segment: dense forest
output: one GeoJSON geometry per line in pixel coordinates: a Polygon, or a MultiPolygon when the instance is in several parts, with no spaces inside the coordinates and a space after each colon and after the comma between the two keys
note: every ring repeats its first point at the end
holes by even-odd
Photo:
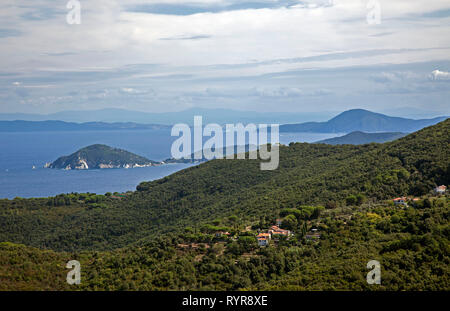
{"type": "Polygon", "coordinates": [[[419,289],[450,290],[449,269],[449,197],[432,194],[436,185],[450,185],[450,119],[390,143],[353,146],[337,146],[294,143],[280,148],[280,169],[273,171],[260,171],[259,160],[213,160],[156,181],[139,184],[135,192],[105,195],[71,193],[48,198],[0,200],[0,285],[0,289],[162,290],[173,289],[216,290],[265,289],[314,290],[320,289],[391,290],[419,289]],[[259,248],[255,235],[275,224],[276,219],[281,219],[282,227],[294,232],[290,238],[271,241],[268,247],[259,248]],[[73,259],[80,260],[82,267],[82,283],[75,288],[65,283],[66,262],[73,259]],[[367,262],[373,259],[381,261],[383,285],[376,287],[366,285],[367,262]],[[400,196],[417,197],[407,206],[394,206],[392,199],[400,196]],[[224,236],[216,234],[225,231],[230,234],[224,236]]]}
{"type": "Polygon", "coordinates": [[[204,231],[196,232],[187,227],[184,233],[168,234],[134,246],[112,251],[57,252],[49,250],[42,250],[12,243],[0,243],[0,290],[208,290],[416,290],[450,290],[449,265],[449,198],[432,200],[430,207],[400,209],[389,205],[364,203],[360,206],[344,207],[324,210],[319,217],[309,220],[298,219],[295,236],[287,240],[274,241],[269,247],[259,248],[254,240],[250,239],[252,231],[241,233],[239,239],[219,238],[204,231]],[[374,287],[366,283],[367,261],[377,259],[382,265],[382,284],[374,287]],[[74,258],[81,262],[81,284],[74,287],[65,283],[67,271],[65,264],[74,258]],[[314,226],[322,234],[318,240],[309,240],[302,230],[310,231],[314,226]]]}

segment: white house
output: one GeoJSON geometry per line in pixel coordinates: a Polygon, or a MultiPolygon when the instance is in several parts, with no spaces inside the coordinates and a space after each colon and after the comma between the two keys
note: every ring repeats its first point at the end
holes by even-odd
{"type": "Polygon", "coordinates": [[[401,197],[393,199],[394,204],[397,205],[407,206],[407,198],[405,197],[401,197]]]}
{"type": "Polygon", "coordinates": [[[447,187],[444,185],[442,185],[437,187],[433,190],[438,194],[445,194],[447,187]]]}
{"type": "Polygon", "coordinates": [[[259,239],[258,237],[258,244],[261,248],[262,247],[268,246],[269,242],[267,238],[260,237],[259,239]]]}

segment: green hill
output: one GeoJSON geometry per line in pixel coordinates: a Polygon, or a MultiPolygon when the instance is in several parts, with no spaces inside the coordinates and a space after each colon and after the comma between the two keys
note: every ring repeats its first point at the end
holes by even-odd
{"type": "Polygon", "coordinates": [[[68,156],[64,156],[59,158],[55,161],[46,167],[57,169],[64,169],[68,170],[73,169],[92,169],[115,168],[125,168],[141,166],[150,166],[158,164],[157,162],[149,160],[145,158],[121,149],[111,147],[104,145],[96,144],[83,148],[68,156]]]}
{"type": "Polygon", "coordinates": [[[402,137],[406,136],[407,134],[397,132],[377,133],[367,133],[359,131],[355,131],[346,135],[338,137],[322,140],[316,143],[321,143],[333,145],[338,145],[349,144],[356,145],[374,143],[383,143],[395,140],[402,137]]]}
{"type": "MultiPolygon", "coordinates": [[[[401,209],[384,203],[328,209],[310,220],[300,218],[298,226],[308,231],[317,227],[321,235],[319,240],[310,242],[300,230],[295,236],[264,248],[257,247],[251,239],[251,235],[241,236],[235,241],[228,239],[218,239],[212,234],[190,231],[186,228],[185,233],[167,235],[136,245],[110,251],[58,252],[9,243],[0,243],[0,290],[368,290],[433,290],[448,291],[450,282],[450,261],[448,212],[450,200],[434,200],[428,207],[401,209]],[[367,261],[377,259],[382,265],[382,285],[368,285],[366,281],[367,261]],[[76,259],[81,263],[81,285],[71,286],[66,283],[66,262],[76,259]]],[[[261,223],[266,229],[270,223],[261,223]]]]}

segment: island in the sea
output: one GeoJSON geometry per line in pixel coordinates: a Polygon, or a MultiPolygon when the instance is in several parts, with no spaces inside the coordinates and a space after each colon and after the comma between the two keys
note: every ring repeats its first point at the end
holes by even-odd
{"type": "Polygon", "coordinates": [[[52,163],[48,163],[44,166],[47,168],[71,170],[105,169],[110,168],[131,168],[155,166],[165,164],[162,162],[156,162],[143,157],[121,149],[115,148],[100,144],[96,144],[81,149],[68,156],[62,156],[52,163]]]}
{"type": "MultiPolygon", "coordinates": [[[[190,154],[188,157],[179,159],[175,158],[169,158],[161,162],[157,162],[121,149],[115,148],[101,144],[96,144],[81,149],[68,156],[63,156],[52,162],[46,163],[44,168],[71,170],[85,170],[96,169],[119,168],[131,168],[157,166],[167,164],[197,164],[208,161],[202,153],[199,160],[198,158],[198,152],[190,154]]],[[[252,145],[245,145],[245,152],[249,152],[251,150],[256,150],[258,146],[252,145]]],[[[234,153],[238,153],[237,146],[234,146],[234,153]]],[[[220,147],[221,153],[225,154],[225,149],[220,147]]]]}

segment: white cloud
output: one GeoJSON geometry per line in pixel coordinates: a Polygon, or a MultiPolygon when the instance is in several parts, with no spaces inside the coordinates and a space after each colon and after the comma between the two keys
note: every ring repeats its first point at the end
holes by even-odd
{"type": "MultiPolygon", "coordinates": [[[[8,29],[21,35],[0,38],[0,72],[14,73],[10,80],[0,78],[0,89],[18,80],[29,86],[54,83],[58,97],[74,89],[117,90],[100,96],[121,98],[133,94],[151,95],[142,93],[152,87],[158,94],[170,94],[165,98],[175,98],[191,90],[219,89],[235,90],[256,88],[276,104],[278,99],[303,97],[328,92],[315,90],[331,90],[335,93],[335,84],[349,93],[355,88],[354,80],[343,73],[310,82],[305,78],[299,84],[297,72],[312,70],[332,70],[357,66],[376,66],[385,64],[402,65],[424,62],[449,60],[450,35],[449,18],[444,16],[439,18],[421,17],[425,14],[450,8],[449,0],[408,0],[380,1],[382,17],[381,25],[367,25],[366,16],[368,12],[366,0],[307,0],[305,6],[285,7],[291,0],[213,0],[82,0],[82,25],[67,25],[65,21],[65,1],[57,3],[53,0],[34,0],[32,6],[28,0],[3,0],[0,5],[0,29],[8,29]],[[166,15],[126,10],[130,6],[144,4],[177,5],[181,8],[188,5],[207,7],[212,5],[226,7],[233,6],[233,10],[185,15],[166,15]],[[266,3],[267,8],[238,9],[243,2],[266,3]],[[273,86],[262,79],[266,75],[276,80],[273,86]],[[30,13],[38,11],[39,18],[30,13]]],[[[371,83],[376,80],[406,84],[415,79],[396,72],[373,72],[371,83]]],[[[439,69],[433,78],[437,80],[448,79],[439,69]]],[[[223,94],[211,92],[210,97],[231,97],[229,93],[223,94]]],[[[423,80],[434,67],[420,73],[423,80]]],[[[158,109],[164,110],[168,105],[161,104],[158,109]]],[[[360,85],[361,89],[373,87],[370,85],[360,85]]]]}
{"type": "Polygon", "coordinates": [[[450,80],[450,72],[443,71],[437,70],[433,70],[431,74],[431,78],[434,80],[450,80]]]}

